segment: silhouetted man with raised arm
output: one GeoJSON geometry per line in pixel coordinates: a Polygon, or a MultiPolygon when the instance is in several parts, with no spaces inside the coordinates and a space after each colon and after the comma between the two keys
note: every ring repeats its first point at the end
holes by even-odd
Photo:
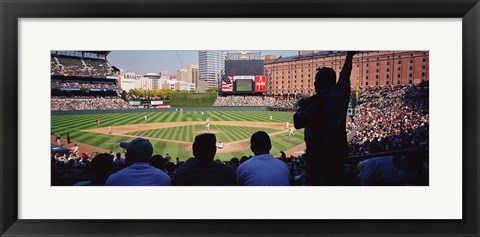
{"type": "Polygon", "coordinates": [[[338,81],[336,83],[336,74],[333,69],[324,67],[317,70],[314,83],[316,94],[310,98],[299,100],[299,108],[294,117],[294,124],[296,129],[305,128],[306,156],[306,185],[340,185],[344,172],[344,166],[347,156],[346,115],[350,98],[350,78],[352,67],[352,60],[353,56],[356,52],[349,51],[338,81]]]}

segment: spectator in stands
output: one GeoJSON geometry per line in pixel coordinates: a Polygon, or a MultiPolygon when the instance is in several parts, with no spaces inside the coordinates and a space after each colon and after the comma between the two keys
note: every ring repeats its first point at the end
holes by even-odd
{"type": "Polygon", "coordinates": [[[334,70],[330,68],[322,68],[318,70],[314,82],[316,94],[305,101],[302,101],[302,105],[294,116],[294,124],[296,129],[305,128],[305,140],[307,148],[306,173],[306,185],[339,185],[343,176],[344,165],[347,157],[346,116],[349,100],[350,102],[350,76],[352,68],[352,59],[355,52],[348,51],[338,82],[336,82],[336,74],[334,70]]]}
{"type": "Polygon", "coordinates": [[[250,159],[249,158],[248,156],[242,156],[240,160],[240,164],[242,164],[250,159]]]}
{"type": "Polygon", "coordinates": [[[107,180],[106,185],[109,186],[165,186],[170,185],[170,177],[164,172],[148,164],[153,152],[152,144],[147,140],[143,138],[137,138],[129,142],[121,142],[119,147],[126,149],[125,160],[127,167],[111,175],[107,180]]]}
{"type": "Polygon", "coordinates": [[[114,166],[115,172],[116,172],[124,168],[125,168],[125,159],[121,157],[121,153],[116,153],[116,155],[113,162],[114,162],[114,166]]]}
{"type": "Polygon", "coordinates": [[[232,168],[223,164],[214,162],[214,157],[216,153],[216,139],[215,134],[205,133],[195,137],[193,145],[193,154],[195,158],[179,167],[172,180],[172,185],[181,186],[232,186],[236,185],[236,177],[235,170],[232,168]]]}
{"type": "Polygon", "coordinates": [[[174,177],[176,169],[176,165],[172,162],[168,162],[164,165],[166,173],[172,178],[174,177]]]}
{"type": "Polygon", "coordinates": [[[152,156],[149,163],[150,165],[163,171],[165,171],[165,167],[164,166],[166,162],[166,159],[161,156],[162,155],[157,154],[157,155],[152,156]]]}
{"type": "Polygon", "coordinates": [[[236,170],[237,170],[238,166],[239,168],[240,163],[239,159],[235,157],[231,159],[228,164],[230,166],[236,170]]]}
{"type": "MultiPolygon", "coordinates": [[[[395,185],[400,182],[399,175],[397,168],[393,165],[393,156],[380,156],[378,157],[374,157],[363,161],[358,164],[357,169],[359,170],[359,174],[357,176],[361,185],[395,185]]],[[[384,151],[384,148],[377,142],[373,142],[369,144],[369,154],[375,154],[384,151]]]]}
{"type": "Polygon", "coordinates": [[[90,166],[93,172],[94,176],[93,180],[88,181],[84,181],[76,183],[75,186],[104,186],[107,179],[113,172],[114,169],[112,157],[108,154],[106,153],[102,153],[97,155],[96,155],[91,162],[91,166],[90,166]]]}
{"type": "Polygon", "coordinates": [[[256,155],[239,166],[237,170],[237,184],[245,186],[289,186],[290,182],[290,174],[288,166],[282,161],[277,159],[269,154],[271,147],[271,142],[268,134],[262,131],[258,131],[251,136],[251,150],[256,155]]]}
{"type": "MultiPolygon", "coordinates": [[[[428,185],[428,165],[423,162],[423,158],[420,150],[416,150],[398,154],[400,155],[390,156],[374,157],[360,162],[359,167],[359,173],[357,176],[361,185],[387,186],[402,185],[428,185]]],[[[380,146],[375,142],[370,144],[370,147],[375,146],[380,146]]],[[[375,150],[369,149],[374,154],[375,154],[375,150]]]]}

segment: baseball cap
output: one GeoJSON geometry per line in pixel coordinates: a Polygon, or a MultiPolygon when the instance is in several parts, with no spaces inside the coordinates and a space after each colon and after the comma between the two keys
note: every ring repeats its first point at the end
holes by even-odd
{"type": "Polygon", "coordinates": [[[153,149],[152,145],[149,141],[149,140],[142,138],[136,138],[129,142],[122,142],[120,143],[120,147],[133,151],[137,154],[142,156],[149,157],[153,154],[153,149]]]}

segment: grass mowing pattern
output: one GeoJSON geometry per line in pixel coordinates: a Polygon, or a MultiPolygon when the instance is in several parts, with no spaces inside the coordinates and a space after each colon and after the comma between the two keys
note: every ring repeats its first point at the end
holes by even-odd
{"type": "MultiPolygon", "coordinates": [[[[133,132],[127,134],[136,136],[145,137],[159,138],[173,140],[193,142],[195,136],[200,134],[201,131],[205,131],[206,129],[205,125],[190,125],[186,126],[182,126],[148,130],[133,132]]],[[[210,130],[214,130],[219,133],[216,133],[217,141],[227,142],[231,142],[250,138],[252,134],[260,130],[270,133],[281,131],[276,129],[268,128],[263,128],[240,126],[218,125],[210,125],[210,130]]]]}
{"type": "MultiPolygon", "coordinates": [[[[116,152],[121,152],[124,150],[112,145],[121,141],[128,141],[133,138],[114,135],[107,135],[85,132],[81,130],[103,127],[106,132],[109,125],[114,126],[144,123],[172,122],[191,121],[205,121],[207,117],[212,121],[211,130],[218,130],[222,132],[217,135],[217,141],[226,142],[248,138],[256,131],[261,130],[271,133],[276,131],[275,129],[243,127],[239,126],[214,125],[214,121],[259,121],[268,122],[293,123],[293,113],[289,112],[245,111],[232,111],[224,112],[214,111],[204,112],[203,117],[200,111],[185,111],[181,112],[154,112],[114,114],[86,115],[73,115],[51,116],[51,126],[52,134],[61,134],[64,138],[69,131],[73,141],[87,144],[116,152]],[[101,119],[101,125],[97,126],[96,121],[97,117],[101,119]],[[226,126],[225,131],[215,126],[226,126]],[[232,127],[238,127],[237,130],[230,132],[232,127]],[[274,116],[271,122],[269,116],[274,116]],[[147,121],[143,117],[148,116],[147,121]]],[[[183,126],[180,131],[175,129],[156,129],[161,131],[152,130],[146,135],[158,137],[165,135],[163,138],[170,137],[174,140],[187,141],[193,141],[196,129],[205,130],[205,125],[193,125],[193,127],[189,126],[183,126]]],[[[295,130],[295,136],[288,137],[286,133],[279,134],[271,137],[272,141],[272,154],[277,154],[282,150],[286,150],[304,142],[303,139],[303,130],[295,130]]],[[[173,158],[178,156],[181,160],[185,160],[192,156],[190,151],[185,150],[185,145],[151,140],[154,147],[154,154],[160,154],[164,155],[168,152],[173,158]]],[[[244,155],[253,155],[249,149],[245,151],[239,152],[217,154],[216,158],[223,160],[229,160],[233,157],[240,157],[244,155]]]]}

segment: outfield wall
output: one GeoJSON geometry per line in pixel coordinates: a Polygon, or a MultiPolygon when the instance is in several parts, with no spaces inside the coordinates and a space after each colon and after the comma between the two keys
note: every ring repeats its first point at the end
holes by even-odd
{"type": "MultiPolygon", "coordinates": [[[[60,111],[51,111],[51,115],[78,115],[97,114],[101,114],[124,113],[134,113],[157,112],[165,112],[178,111],[181,109],[179,108],[141,108],[137,109],[112,110],[82,110],[60,111]]],[[[246,107],[238,106],[220,106],[218,107],[189,107],[181,108],[185,111],[205,111],[203,112],[210,111],[267,111],[268,107],[256,106],[244,106],[246,107]]]]}

